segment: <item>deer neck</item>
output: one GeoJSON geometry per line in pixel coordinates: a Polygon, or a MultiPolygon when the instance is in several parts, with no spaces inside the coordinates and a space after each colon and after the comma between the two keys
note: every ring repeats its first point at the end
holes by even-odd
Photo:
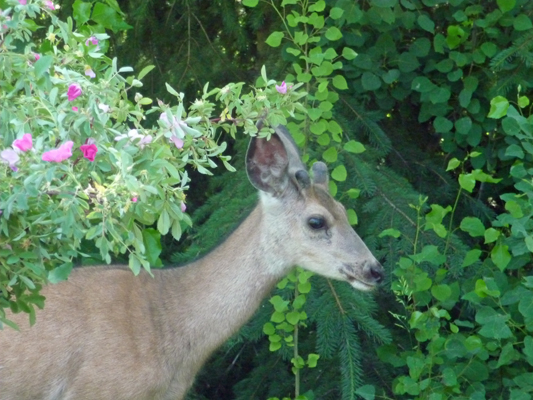
{"type": "Polygon", "coordinates": [[[253,314],[278,280],[288,272],[292,266],[280,247],[284,239],[278,235],[272,235],[268,226],[268,219],[260,202],[259,204],[237,229],[221,245],[199,260],[184,267],[167,270],[169,274],[163,277],[165,288],[169,319],[178,312],[177,318],[173,318],[174,332],[180,332],[187,338],[192,353],[199,351],[207,356],[240,328],[253,314]],[[178,291],[182,291],[184,295],[180,295],[178,291]]]}

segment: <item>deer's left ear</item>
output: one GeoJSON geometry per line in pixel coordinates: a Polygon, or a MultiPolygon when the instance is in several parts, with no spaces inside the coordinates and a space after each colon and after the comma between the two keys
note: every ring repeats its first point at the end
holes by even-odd
{"type": "Polygon", "coordinates": [[[309,186],[309,177],[300,158],[298,147],[296,145],[290,134],[284,126],[280,125],[275,128],[275,133],[272,134],[270,140],[256,137],[251,139],[246,158],[246,168],[250,182],[258,189],[276,196],[280,195],[287,189],[288,185],[295,185],[298,190],[309,186]]]}
{"type": "Polygon", "coordinates": [[[260,190],[276,196],[282,193],[287,186],[288,178],[287,174],[289,163],[288,154],[282,141],[277,134],[272,134],[270,139],[255,137],[251,139],[248,149],[246,159],[246,168],[249,179],[253,186],[260,190]]]}

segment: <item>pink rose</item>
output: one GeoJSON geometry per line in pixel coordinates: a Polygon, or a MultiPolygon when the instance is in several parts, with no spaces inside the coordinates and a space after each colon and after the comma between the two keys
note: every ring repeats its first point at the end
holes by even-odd
{"type": "Polygon", "coordinates": [[[79,147],[82,152],[84,157],[90,161],[93,162],[98,151],[97,145],[93,144],[85,144],[79,147]]]}
{"type": "Polygon", "coordinates": [[[281,85],[278,86],[278,85],[275,86],[276,90],[281,94],[286,94],[287,90],[287,86],[284,80],[281,85]]]}
{"type": "Polygon", "coordinates": [[[75,83],[70,85],[67,92],[68,100],[68,101],[72,101],[78,97],[82,94],[82,90],[79,84],[75,83]]]}
{"type": "Polygon", "coordinates": [[[71,157],[72,155],[72,151],[73,141],[68,141],[63,144],[57,149],[51,150],[43,153],[42,158],[43,161],[52,162],[61,162],[71,157]]]}
{"type": "Polygon", "coordinates": [[[32,135],[28,133],[23,135],[22,139],[18,139],[13,142],[13,146],[17,147],[19,149],[24,152],[29,151],[32,147],[32,135]]]}

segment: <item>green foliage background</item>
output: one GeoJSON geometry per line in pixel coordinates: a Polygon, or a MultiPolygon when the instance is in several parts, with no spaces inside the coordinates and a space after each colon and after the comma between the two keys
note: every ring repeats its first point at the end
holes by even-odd
{"type": "MultiPolygon", "coordinates": [[[[387,270],[387,280],[374,296],[353,291],[348,285],[313,277],[302,309],[294,306],[302,285],[299,271],[280,285],[251,321],[209,361],[188,397],[192,399],[266,399],[272,397],[319,399],[531,399],[533,358],[532,197],[533,121],[531,117],[533,74],[533,4],[527,0],[476,1],[472,0],[268,1],[136,1],[118,2],[131,29],[111,31],[111,53],[138,70],[154,62],[156,70],[142,90],[145,97],[166,99],[165,82],[195,98],[207,80],[217,87],[238,79],[254,85],[264,64],[271,75],[292,84],[302,83],[310,95],[307,101],[308,116],[299,115],[288,125],[308,161],[325,160],[333,172],[331,190],[346,205],[356,229],[387,270]],[[295,331],[300,356],[320,355],[316,367],[293,360],[295,331]],[[303,309],[306,315],[291,325],[288,314],[303,309]],[[289,325],[271,321],[276,311],[284,315],[289,325]],[[272,352],[275,335],[282,337],[280,348],[272,352]],[[276,299],[287,301],[286,310],[276,299]]],[[[246,141],[238,137],[230,151],[238,171],[207,179],[198,178],[187,199],[195,224],[180,244],[164,238],[166,258],[179,263],[193,259],[217,244],[252,206],[256,198],[241,167],[246,141]]],[[[61,12],[68,16],[85,2],[63,2],[61,12]]]]}

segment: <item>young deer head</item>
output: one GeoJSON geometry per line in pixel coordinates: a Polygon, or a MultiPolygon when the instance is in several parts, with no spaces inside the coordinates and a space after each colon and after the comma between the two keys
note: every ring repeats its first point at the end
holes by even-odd
{"type": "Polygon", "coordinates": [[[321,162],[316,162],[312,168],[312,178],[307,172],[299,156],[297,147],[284,126],[277,126],[270,140],[255,138],[251,140],[246,159],[247,173],[252,184],[259,190],[265,218],[264,228],[268,231],[267,235],[286,245],[279,246],[277,251],[284,251],[282,258],[286,264],[282,266],[273,264],[272,268],[297,265],[328,278],[348,281],[355,288],[361,290],[370,290],[383,279],[383,268],[349,224],[344,207],[329,195],[327,166],[321,162]]]}
{"type": "Polygon", "coordinates": [[[319,162],[315,163],[310,177],[300,159],[297,148],[285,128],[278,126],[270,139],[252,138],[246,160],[249,179],[260,192],[260,203],[227,240],[204,257],[186,266],[152,271],[153,277],[143,272],[137,278],[124,266],[75,268],[66,282],[43,288],[42,293],[46,298],[46,308],[37,311],[37,323],[29,328],[23,316],[8,314],[21,328],[20,333],[10,329],[0,330],[0,400],[70,400],[74,399],[95,400],[107,399],[126,400],[182,400],[196,374],[211,353],[234,333],[249,319],[277,281],[296,264],[325,277],[347,281],[356,289],[369,290],[383,279],[383,269],[348,223],[344,207],[329,195],[326,166],[319,162]]]}

